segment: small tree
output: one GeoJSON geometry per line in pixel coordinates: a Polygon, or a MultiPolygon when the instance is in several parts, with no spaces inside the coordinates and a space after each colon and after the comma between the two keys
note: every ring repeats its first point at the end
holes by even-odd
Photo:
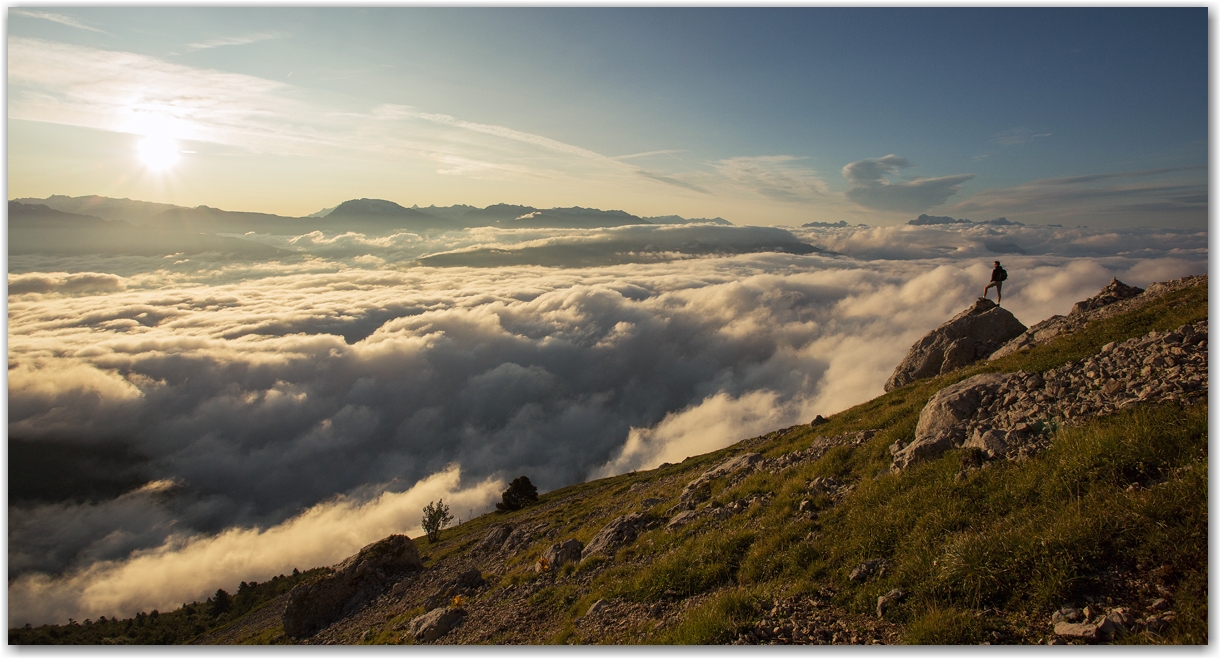
{"type": "Polygon", "coordinates": [[[423,510],[422,526],[427,535],[430,543],[434,543],[439,540],[440,533],[441,529],[450,523],[453,519],[448,506],[441,499],[434,502],[430,502],[423,510]]]}
{"type": "Polygon", "coordinates": [[[224,589],[218,589],[213,598],[210,612],[212,617],[217,617],[222,614],[229,611],[232,607],[232,600],[229,594],[224,589]]]}
{"type": "Polygon", "coordinates": [[[512,481],[507,490],[502,493],[502,502],[496,504],[497,510],[502,512],[515,511],[538,501],[537,489],[526,476],[520,476],[512,481]]]}

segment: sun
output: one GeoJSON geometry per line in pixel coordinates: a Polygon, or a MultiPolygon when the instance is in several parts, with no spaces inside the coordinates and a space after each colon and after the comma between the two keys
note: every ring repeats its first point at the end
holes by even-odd
{"type": "Polygon", "coordinates": [[[173,167],[179,159],[180,147],[176,139],[150,136],[143,139],[138,143],[137,149],[141,162],[150,169],[158,171],[165,171],[173,167]]]}

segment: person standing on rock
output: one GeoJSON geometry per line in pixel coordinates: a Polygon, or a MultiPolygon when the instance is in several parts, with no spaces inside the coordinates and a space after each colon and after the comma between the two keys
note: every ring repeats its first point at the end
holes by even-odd
{"type": "Polygon", "coordinates": [[[997,305],[1001,300],[1001,293],[1002,283],[1007,277],[1007,272],[1001,266],[1000,261],[994,261],[994,268],[992,272],[990,282],[985,286],[983,298],[986,298],[987,292],[991,287],[995,287],[997,291],[997,305]]]}

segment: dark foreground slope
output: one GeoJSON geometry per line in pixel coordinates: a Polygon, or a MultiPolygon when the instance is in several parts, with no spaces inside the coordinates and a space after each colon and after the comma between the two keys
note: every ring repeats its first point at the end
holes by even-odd
{"type": "MultiPolygon", "coordinates": [[[[1015,459],[986,460],[978,451],[955,449],[895,473],[890,445],[913,440],[920,412],[936,391],[982,372],[1043,372],[1096,354],[1108,343],[1174,329],[1207,318],[1207,283],[1204,279],[1133,310],[1094,322],[1048,343],[903,387],[831,417],[827,423],[787,428],[675,464],[578,485],[542,495],[538,504],[508,514],[489,514],[443,532],[439,543],[416,540],[425,566],[384,585],[384,592],[309,638],[287,638],[273,613],[286,608],[288,594],[268,601],[254,613],[189,639],[202,643],[414,643],[414,621],[434,605],[463,622],[434,643],[1040,643],[1065,641],[1055,628],[1118,643],[1207,643],[1207,401],[1198,395],[1167,402],[1130,404],[1108,417],[1076,419],[1056,430],[1047,448],[1015,459]],[[540,568],[539,559],[552,545],[574,539],[586,547],[586,559],[540,568]],[[1107,613],[1117,622],[1098,624],[1107,613]]],[[[43,629],[10,631],[10,642],[25,643],[43,629]]]]}

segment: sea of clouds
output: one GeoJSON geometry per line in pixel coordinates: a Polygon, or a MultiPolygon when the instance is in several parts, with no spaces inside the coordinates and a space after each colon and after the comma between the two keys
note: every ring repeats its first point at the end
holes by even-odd
{"type": "Polygon", "coordinates": [[[474,229],[444,234],[243,236],[285,249],[285,257],[265,263],[196,255],[165,258],[20,256],[9,258],[9,433],[16,439],[126,445],[145,458],[146,486],[109,500],[14,505],[9,508],[9,624],[48,623],[175,607],[236,583],[337,562],[369,543],[396,531],[418,536],[421,507],[441,497],[464,519],[492,508],[509,479],[527,474],[543,491],[704,453],[759,434],[839,411],[874,397],[913,342],[979,297],[996,257],[1008,269],[1004,305],[1029,326],[1094,294],[1113,277],[1138,286],[1208,270],[1206,230],[964,226],[805,228],[791,233],[825,253],[752,252],[761,234],[757,229],[691,226],[570,231],[474,229]],[[492,267],[466,256],[516,250],[516,265],[492,267]],[[423,265],[436,254],[463,254],[446,268],[423,265]]]}

